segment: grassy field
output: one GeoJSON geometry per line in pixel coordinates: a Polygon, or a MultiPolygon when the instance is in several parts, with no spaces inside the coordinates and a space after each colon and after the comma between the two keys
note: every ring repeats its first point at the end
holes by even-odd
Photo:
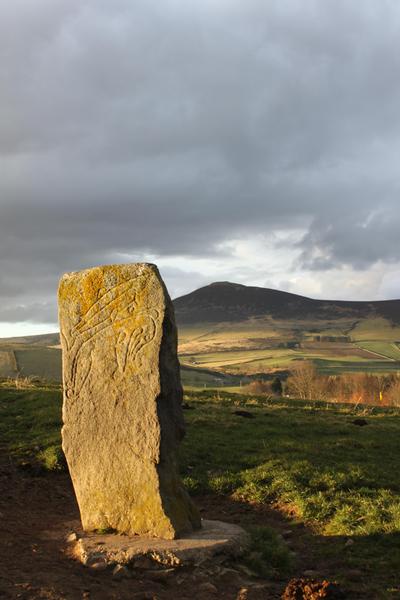
{"type": "Polygon", "coordinates": [[[10,455],[16,457],[20,463],[34,458],[48,468],[57,468],[62,465],[60,442],[61,412],[61,392],[58,386],[50,386],[46,388],[33,388],[25,390],[19,390],[11,388],[0,387],[0,448],[7,451],[10,455]]]}
{"type": "Polygon", "coordinates": [[[318,358],[313,361],[319,373],[326,375],[335,375],[347,373],[361,373],[380,374],[395,373],[400,372],[400,362],[389,361],[385,360],[380,360],[360,361],[349,361],[332,359],[330,360],[318,358]]]}
{"type": "Polygon", "coordinates": [[[243,350],[225,351],[192,355],[180,355],[181,365],[195,367],[203,369],[212,369],[238,376],[242,374],[250,375],[277,370],[290,369],[296,361],[302,361],[306,360],[314,362],[320,372],[326,374],[332,374],[348,372],[392,372],[400,369],[400,351],[397,360],[395,359],[396,349],[393,344],[375,343],[380,348],[384,349],[386,355],[371,349],[376,347],[374,342],[364,342],[360,348],[347,344],[348,348],[332,344],[332,348],[319,348],[314,345],[308,344],[306,348],[291,349],[243,350]]]}
{"type": "Polygon", "coordinates": [[[26,344],[20,344],[0,343],[0,377],[8,377],[12,378],[23,377],[37,377],[45,379],[49,381],[61,381],[61,350],[57,348],[42,346],[37,346],[26,344]]]}
{"type": "Polygon", "coordinates": [[[397,324],[396,326],[383,318],[370,318],[357,322],[350,333],[352,340],[357,342],[364,341],[391,341],[395,342],[399,340],[400,328],[397,324]]]}
{"type": "MultiPolygon", "coordinates": [[[[209,494],[226,502],[246,504],[255,515],[264,505],[289,515],[293,527],[305,527],[306,542],[325,569],[347,589],[360,585],[360,578],[367,578],[366,598],[392,598],[397,596],[400,559],[400,411],[393,409],[363,409],[367,425],[362,428],[353,424],[354,417],[361,414],[353,407],[283,400],[267,401],[260,398],[223,393],[198,392],[185,394],[185,400],[193,409],[185,411],[188,432],[181,449],[181,469],[185,483],[192,494],[209,494]],[[235,414],[237,409],[247,411],[253,418],[244,418],[235,414]]],[[[0,447],[18,462],[39,462],[50,470],[64,468],[60,446],[61,394],[57,387],[43,389],[20,390],[0,388],[0,447]]],[[[249,558],[250,568],[264,573],[268,558],[264,551],[263,560],[249,558]]],[[[282,552],[280,557],[289,573],[296,571],[296,558],[282,552]]],[[[244,517],[243,526],[251,525],[244,517]]]]}
{"type": "Polygon", "coordinates": [[[232,375],[209,370],[204,370],[200,368],[194,368],[189,366],[181,365],[181,378],[182,384],[185,388],[218,388],[222,387],[225,389],[232,387],[238,387],[242,384],[245,384],[251,381],[249,378],[232,375]]]}
{"type": "Polygon", "coordinates": [[[23,377],[35,376],[41,378],[51,381],[60,381],[61,377],[61,352],[59,349],[43,347],[45,348],[30,348],[14,350],[20,375],[23,377]]]}
{"type": "Polygon", "coordinates": [[[258,373],[289,369],[295,361],[304,360],[313,361],[321,373],[362,372],[377,372],[381,373],[397,371],[400,367],[400,350],[396,342],[400,340],[400,327],[394,325],[382,318],[370,318],[356,321],[345,318],[323,321],[301,319],[283,321],[270,318],[254,318],[242,323],[206,324],[199,326],[184,326],[179,329],[180,348],[180,357],[182,364],[205,369],[212,369],[236,375],[252,375],[258,373]]]}
{"type": "Polygon", "coordinates": [[[329,535],[367,535],[380,532],[393,532],[400,528],[400,478],[397,467],[400,456],[398,437],[400,429],[400,410],[372,409],[368,416],[368,426],[364,428],[354,426],[354,407],[284,400],[265,401],[261,398],[227,394],[222,392],[214,396],[204,393],[191,394],[186,398],[196,409],[188,414],[189,433],[184,443],[183,462],[187,486],[196,492],[208,490],[217,493],[233,493],[237,498],[261,502],[276,500],[295,506],[298,517],[313,523],[316,531],[329,535]],[[245,408],[255,418],[249,419],[240,418],[233,413],[238,407],[245,408]],[[388,510],[378,514],[376,503],[381,495],[385,496],[388,510]]]}
{"type": "Polygon", "coordinates": [[[11,350],[11,351],[4,350],[0,352],[0,372],[3,377],[11,377],[15,375],[18,371],[18,367],[16,359],[15,352],[11,350]]]}
{"type": "MultiPolygon", "coordinates": [[[[305,319],[279,320],[268,317],[250,319],[244,322],[180,326],[179,331],[179,357],[183,367],[182,376],[185,385],[192,387],[230,387],[239,385],[241,379],[267,373],[289,370],[298,361],[312,361],[322,374],[337,374],[349,372],[389,373],[400,370],[400,328],[381,318],[371,318],[355,321],[348,318],[338,318],[334,320],[309,320],[305,319]]],[[[39,377],[54,381],[61,381],[61,350],[55,346],[57,341],[55,334],[0,341],[0,377],[39,377]]]]}
{"type": "Polygon", "coordinates": [[[381,357],[391,359],[395,361],[400,361],[400,350],[397,344],[393,342],[371,341],[364,341],[357,344],[360,348],[364,349],[381,357]]]}

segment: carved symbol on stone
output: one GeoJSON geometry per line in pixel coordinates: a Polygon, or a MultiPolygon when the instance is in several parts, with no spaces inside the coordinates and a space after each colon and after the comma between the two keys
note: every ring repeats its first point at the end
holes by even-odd
{"type": "Polygon", "coordinates": [[[141,351],[155,339],[160,315],[158,310],[154,308],[144,310],[139,307],[139,294],[141,287],[140,277],[114,286],[101,295],[98,300],[89,307],[76,325],[71,328],[69,336],[63,335],[66,346],[70,353],[70,369],[65,378],[66,398],[71,398],[79,394],[89,377],[92,365],[91,353],[96,343],[104,334],[109,333],[115,337],[115,354],[116,368],[113,375],[114,378],[125,373],[128,365],[135,362],[139,368],[141,363],[141,351]]]}

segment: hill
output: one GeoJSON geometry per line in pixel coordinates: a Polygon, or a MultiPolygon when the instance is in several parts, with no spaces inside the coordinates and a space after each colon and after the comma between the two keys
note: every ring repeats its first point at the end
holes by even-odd
{"type": "Polygon", "coordinates": [[[177,322],[184,325],[207,322],[216,323],[223,321],[238,322],[254,317],[263,317],[268,316],[279,319],[334,319],[346,317],[357,319],[373,318],[381,317],[400,325],[400,300],[374,301],[369,302],[357,301],[344,301],[318,300],[287,292],[266,288],[248,286],[227,282],[216,282],[174,300],[177,322]]]}
{"type": "Polygon", "coordinates": [[[60,345],[60,338],[59,333],[46,333],[48,334],[35,335],[16,337],[0,338],[0,342],[3,346],[8,344],[12,346],[16,345],[21,346],[35,346],[54,347],[60,345]]]}
{"type": "MultiPolygon", "coordinates": [[[[282,291],[225,282],[217,282],[175,299],[174,303],[179,335],[179,351],[184,385],[199,387],[238,386],[244,378],[287,371],[295,361],[312,360],[322,373],[340,373],[349,371],[388,372],[400,370],[400,300],[363,302],[318,300],[282,291]]],[[[0,376],[10,377],[34,375],[59,381],[61,377],[61,359],[58,333],[0,339],[0,376]]]]}
{"type": "Polygon", "coordinates": [[[329,373],[352,371],[365,371],[386,372],[400,369],[400,300],[376,301],[367,302],[318,300],[286,292],[225,282],[217,282],[174,300],[179,333],[179,348],[182,364],[211,369],[239,375],[251,375],[288,369],[295,360],[312,360],[322,372],[329,373]]]}

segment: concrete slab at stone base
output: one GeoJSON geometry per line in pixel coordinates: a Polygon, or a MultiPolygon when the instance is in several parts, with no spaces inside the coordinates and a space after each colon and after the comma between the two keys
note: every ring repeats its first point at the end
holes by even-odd
{"type": "Polygon", "coordinates": [[[113,534],[86,534],[77,541],[74,550],[75,556],[86,566],[102,567],[121,565],[133,568],[173,568],[183,566],[198,566],[218,556],[222,559],[239,556],[243,553],[249,541],[248,534],[239,526],[219,521],[203,520],[201,529],[175,540],[170,540],[113,534]]]}

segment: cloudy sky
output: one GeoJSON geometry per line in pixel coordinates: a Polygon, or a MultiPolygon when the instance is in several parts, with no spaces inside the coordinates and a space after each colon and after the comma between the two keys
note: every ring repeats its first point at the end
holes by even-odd
{"type": "Polygon", "coordinates": [[[0,0],[0,336],[45,331],[56,328],[56,291],[59,277],[65,272],[105,263],[150,261],[158,264],[173,298],[217,279],[277,288],[319,298],[378,299],[400,297],[400,2],[394,0],[148,0],[0,0]]]}

